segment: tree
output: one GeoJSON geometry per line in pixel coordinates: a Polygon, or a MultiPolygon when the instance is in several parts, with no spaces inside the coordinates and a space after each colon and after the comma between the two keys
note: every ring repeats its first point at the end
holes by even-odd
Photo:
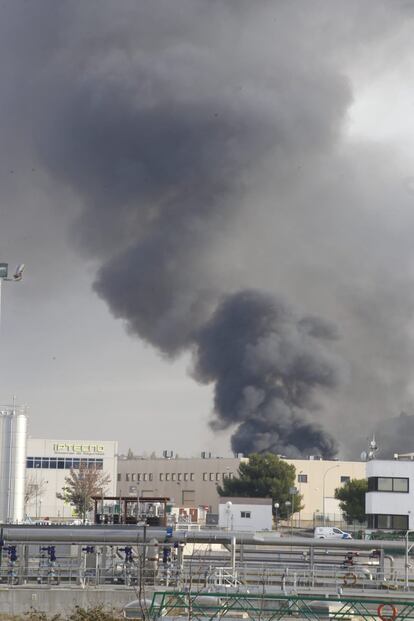
{"type": "Polygon", "coordinates": [[[61,493],[56,494],[57,498],[62,500],[74,507],[76,513],[85,523],[87,514],[93,507],[92,496],[103,496],[110,481],[110,476],[96,469],[82,466],[77,470],[71,469],[69,476],[65,477],[65,483],[61,493]]]}
{"type": "Polygon", "coordinates": [[[231,479],[224,479],[222,487],[218,485],[218,492],[220,496],[261,497],[272,497],[272,509],[275,514],[274,504],[279,503],[278,516],[284,518],[288,517],[292,512],[291,506],[285,504],[287,500],[290,504],[293,498],[293,513],[297,512],[302,509],[302,496],[298,493],[291,495],[291,489],[295,487],[296,475],[296,470],[294,466],[287,463],[274,454],[268,453],[264,454],[251,454],[248,461],[241,463],[239,469],[239,478],[231,479]]]}
{"type": "Polygon", "coordinates": [[[26,515],[28,512],[28,506],[32,504],[32,501],[34,501],[35,507],[35,514],[38,518],[38,504],[42,505],[41,504],[41,500],[47,488],[47,481],[43,479],[38,480],[31,475],[26,478],[25,487],[25,492],[24,497],[25,509],[26,515]]]}
{"type": "Polygon", "coordinates": [[[335,490],[335,498],[341,501],[339,505],[345,516],[345,519],[349,522],[356,520],[360,522],[364,522],[366,518],[365,505],[365,495],[368,489],[368,483],[366,479],[352,479],[340,487],[335,490]]]}

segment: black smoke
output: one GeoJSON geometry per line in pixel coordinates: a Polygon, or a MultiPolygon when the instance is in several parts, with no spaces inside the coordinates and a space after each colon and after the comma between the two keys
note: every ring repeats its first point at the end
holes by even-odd
{"type": "MultiPolygon", "coordinates": [[[[414,415],[403,412],[400,415],[383,421],[377,425],[373,431],[375,431],[375,437],[378,447],[378,452],[377,457],[380,459],[391,459],[395,453],[414,453],[414,415]]],[[[364,448],[366,449],[368,442],[364,448]]]]}
{"type": "Polygon", "coordinates": [[[412,265],[413,198],[399,181],[400,170],[389,150],[356,142],[345,133],[354,89],[353,77],[380,63],[393,62],[383,42],[398,40],[410,18],[405,2],[338,3],[318,0],[311,15],[307,2],[164,0],[114,2],[110,0],[76,0],[72,2],[5,0],[0,9],[0,77],[7,91],[0,100],[1,175],[9,169],[10,145],[14,158],[42,171],[56,192],[50,200],[60,206],[60,194],[70,195],[71,234],[82,255],[96,264],[94,289],[131,333],[170,357],[194,350],[196,378],[215,385],[215,428],[236,428],[232,443],[236,451],[269,450],[292,455],[335,453],[335,444],[324,426],[358,436],[362,417],[377,422],[409,387],[414,350],[409,337],[414,304],[412,275],[406,266],[412,265]],[[337,387],[339,366],[332,349],[337,349],[352,363],[350,387],[323,410],[324,394],[337,387]],[[267,291],[279,292],[310,316],[299,316],[267,291]],[[335,330],[317,315],[333,317],[346,338],[334,345],[335,330]]]}
{"type": "Polygon", "coordinates": [[[208,383],[213,382],[215,387],[215,411],[217,418],[212,427],[221,428],[237,425],[237,429],[232,438],[232,451],[245,453],[270,451],[292,457],[314,454],[330,459],[337,452],[337,443],[322,427],[311,420],[309,414],[318,407],[314,400],[315,390],[336,388],[341,372],[341,365],[328,346],[336,333],[332,326],[318,318],[308,317],[301,319],[281,300],[263,292],[248,289],[226,297],[197,335],[195,376],[201,381],[208,383]]]}

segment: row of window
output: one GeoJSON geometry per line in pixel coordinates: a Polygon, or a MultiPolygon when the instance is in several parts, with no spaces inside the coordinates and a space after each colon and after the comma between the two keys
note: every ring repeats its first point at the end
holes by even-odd
{"type": "MultiPolygon", "coordinates": [[[[308,476],[307,474],[299,473],[297,477],[298,482],[301,483],[308,483],[308,476]]],[[[340,481],[342,484],[350,481],[350,476],[344,475],[340,477],[340,481]]]]}
{"type": "Polygon", "coordinates": [[[368,477],[368,491],[394,492],[403,493],[409,493],[409,478],[383,477],[368,477]]]}
{"type": "Polygon", "coordinates": [[[42,457],[27,457],[26,467],[29,469],[76,469],[85,468],[101,470],[103,469],[103,458],[65,458],[61,457],[57,458],[52,457],[48,458],[42,457]]]}
{"type": "Polygon", "coordinates": [[[409,526],[408,521],[408,515],[396,515],[376,514],[368,515],[368,528],[377,529],[405,530],[408,530],[409,526]]]}
{"type": "MultiPolygon", "coordinates": [[[[179,482],[184,481],[195,481],[195,473],[159,473],[159,481],[175,481],[179,482]]],[[[140,482],[153,481],[153,473],[125,473],[125,482],[140,482]]],[[[233,477],[233,473],[203,473],[202,478],[203,481],[220,481],[227,478],[232,479],[233,477]]],[[[118,481],[122,481],[122,474],[118,473],[118,481]]]]}

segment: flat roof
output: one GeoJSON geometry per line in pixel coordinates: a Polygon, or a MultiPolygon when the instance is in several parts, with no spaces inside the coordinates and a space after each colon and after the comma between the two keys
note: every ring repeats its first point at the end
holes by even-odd
{"type": "Polygon", "coordinates": [[[224,504],[230,501],[233,504],[241,504],[262,505],[272,505],[272,498],[246,497],[221,497],[219,503],[224,504]]]}

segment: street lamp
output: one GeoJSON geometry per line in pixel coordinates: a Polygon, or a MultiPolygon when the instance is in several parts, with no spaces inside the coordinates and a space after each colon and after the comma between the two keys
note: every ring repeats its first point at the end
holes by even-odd
{"type": "Polygon", "coordinates": [[[291,501],[287,500],[285,502],[286,509],[289,514],[289,507],[291,507],[290,519],[291,523],[291,536],[293,536],[293,506],[291,501]]]}
{"type": "Polygon", "coordinates": [[[0,324],[1,322],[1,303],[2,283],[3,281],[14,282],[18,282],[22,280],[23,273],[25,266],[24,264],[19,264],[16,269],[14,273],[12,278],[8,277],[8,263],[1,262],[0,265],[0,324]]]}
{"type": "Polygon", "coordinates": [[[335,464],[337,465],[332,466],[326,470],[323,476],[323,484],[322,488],[323,502],[323,519],[324,527],[326,523],[325,508],[325,489],[326,475],[332,470],[336,468],[339,468],[339,464],[335,464]]]}
{"type": "Polygon", "coordinates": [[[277,502],[274,503],[275,515],[275,521],[276,531],[278,528],[278,510],[280,506],[281,505],[277,502]]]}

